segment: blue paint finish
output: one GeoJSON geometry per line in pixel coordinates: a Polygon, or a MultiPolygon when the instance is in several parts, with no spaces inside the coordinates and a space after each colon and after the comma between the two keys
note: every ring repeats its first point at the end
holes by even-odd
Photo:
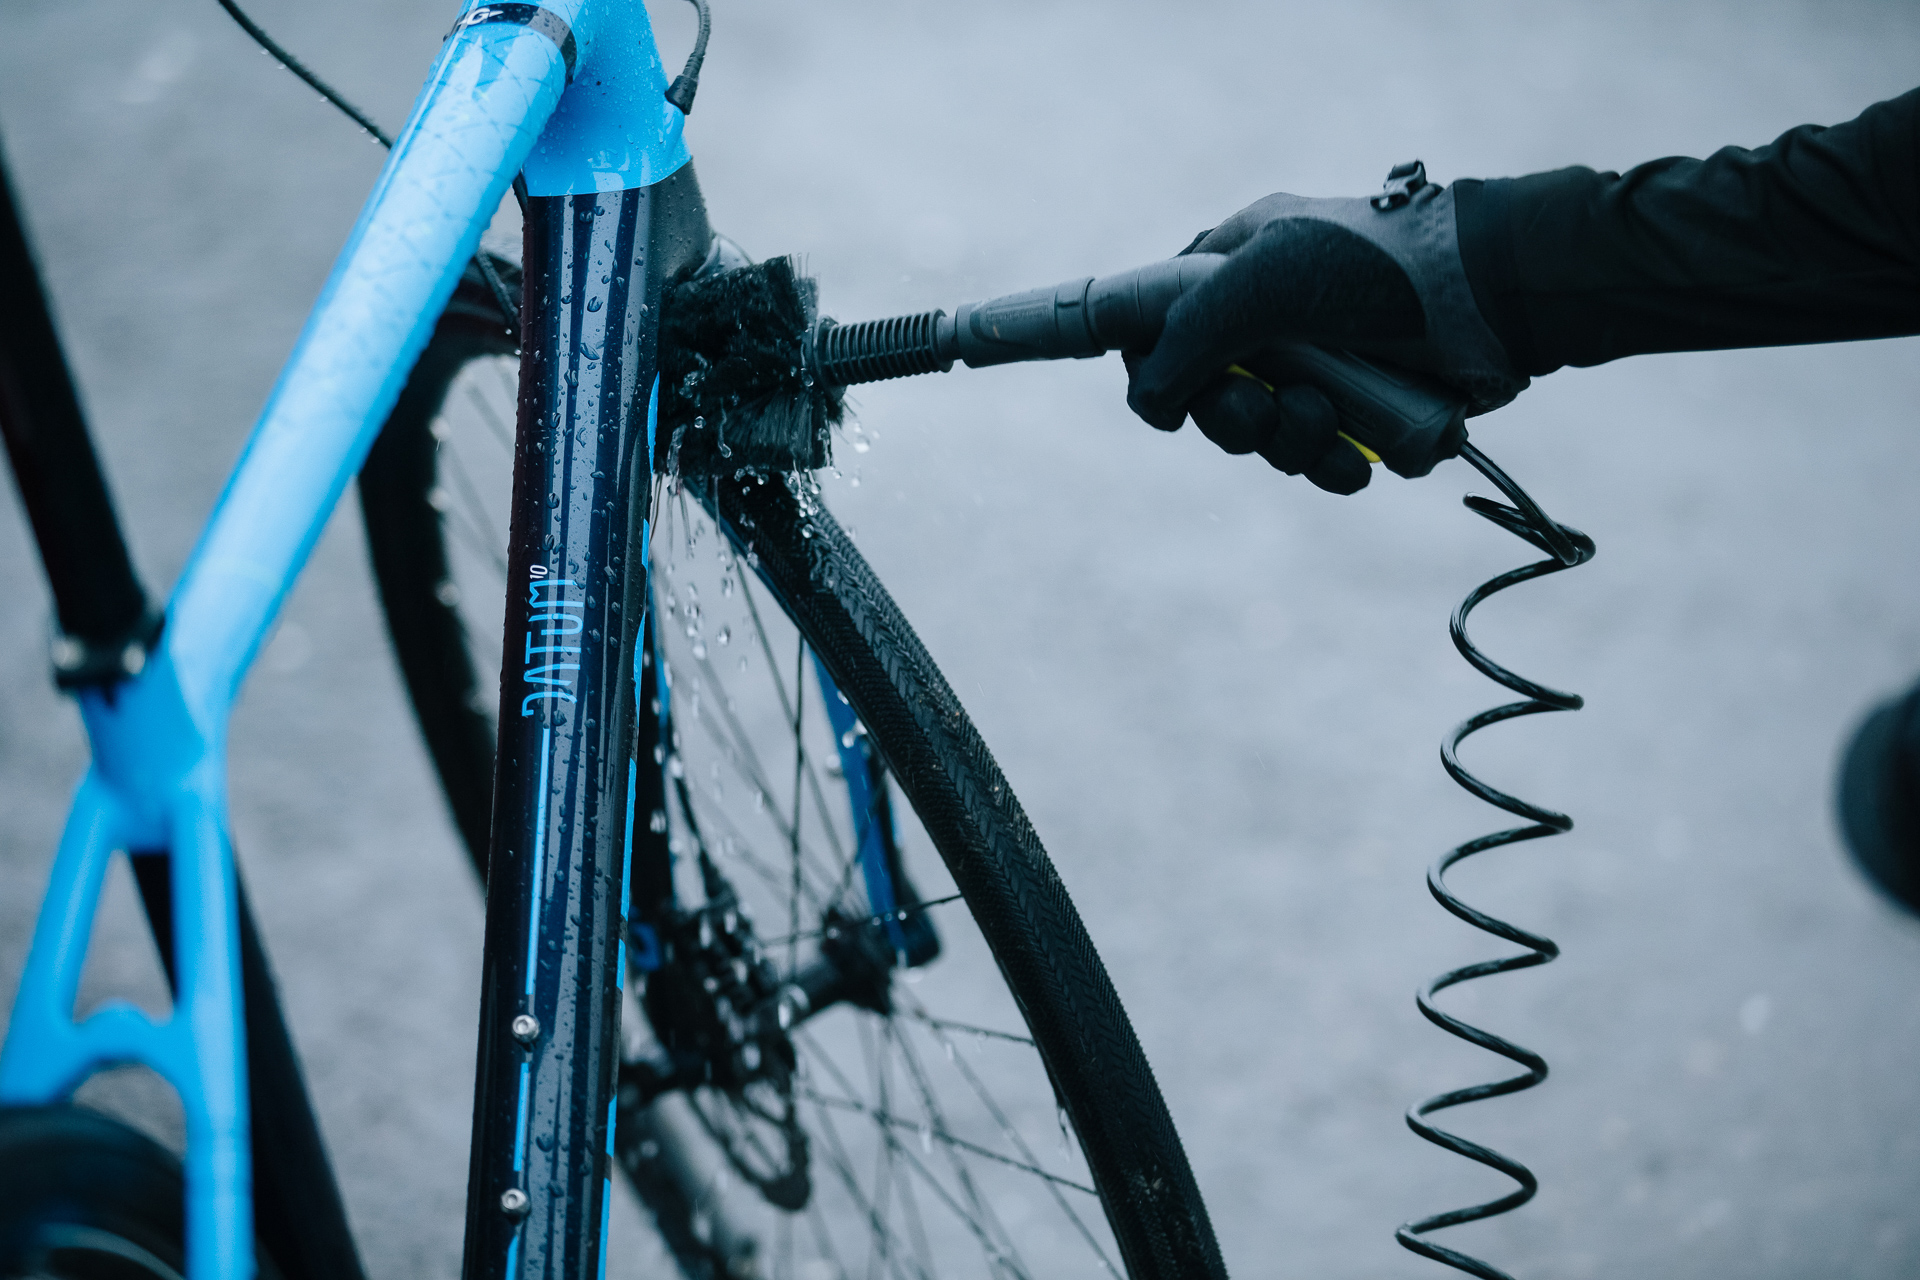
{"type": "MultiPolygon", "coordinates": [[[[665,78],[640,4],[551,0],[579,42],[578,94],[568,94],[561,51],[542,31],[503,23],[463,27],[447,41],[176,588],[159,650],[142,677],[118,686],[111,704],[96,691],[79,695],[96,762],[75,797],[0,1056],[0,1103],[56,1102],[100,1067],[128,1061],[149,1065],[177,1088],[187,1118],[187,1280],[247,1280],[252,1276],[251,1179],[235,880],[225,818],[225,724],[247,669],[346,486],[357,470],[516,171],[543,174],[535,193],[630,188],[658,181],[687,161],[680,114],[663,100],[665,78]],[[125,1004],[108,1005],[75,1025],[71,1010],[108,861],[125,849],[168,850],[180,991],[171,1017],[158,1024],[125,1004]],[[638,74],[600,74],[631,62],[638,74]]],[[[539,926],[537,907],[528,948],[530,981],[539,926]]],[[[518,1236],[506,1256],[509,1275],[517,1268],[518,1236]]],[[[536,902],[545,849],[536,850],[536,902]]]]}
{"type": "Polygon", "coordinates": [[[663,956],[657,932],[651,925],[643,923],[632,927],[630,934],[636,945],[636,951],[633,962],[635,968],[645,974],[659,969],[663,956]]]}
{"type": "MultiPolygon", "coordinates": [[[[647,422],[647,443],[649,463],[657,456],[657,441],[658,407],[660,380],[657,373],[650,389],[647,422]]],[[[643,538],[643,557],[646,543],[643,538]]]]}
{"type": "Polygon", "coordinates": [[[513,1167],[515,1172],[519,1173],[523,1170],[527,1131],[528,1106],[530,1090],[531,1064],[523,1062],[521,1066],[518,1099],[518,1118],[516,1127],[517,1133],[513,1167]]]}
{"type": "Polygon", "coordinates": [[[511,1280],[515,1280],[518,1274],[517,1267],[518,1263],[519,1239],[517,1232],[509,1244],[505,1268],[505,1275],[511,1280]]]}
{"type": "Polygon", "coordinates": [[[816,655],[814,665],[839,756],[847,788],[859,858],[873,914],[884,917],[890,942],[896,954],[907,951],[905,935],[897,918],[897,901],[885,855],[886,841],[895,833],[883,832],[875,817],[877,799],[868,765],[868,749],[863,735],[856,731],[857,717],[816,655]]]}
{"type": "MultiPolygon", "coordinates": [[[[543,904],[544,849],[546,836],[551,752],[551,726],[544,726],[543,730],[538,800],[538,813],[535,831],[533,869],[530,892],[525,991],[529,998],[534,994],[540,910],[543,904]]],[[[522,1108],[524,1114],[524,1094],[522,1108]]]]}
{"type": "Polygon", "coordinates": [[[203,725],[223,719],[253,656],[345,487],[356,472],[494,211],[561,96],[566,68],[552,40],[525,27],[493,24],[468,27],[448,41],[311,316],[175,593],[162,643],[174,656],[187,704],[203,725]]]}
{"type": "MultiPolygon", "coordinates": [[[[624,976],[626,965],[626,939],[630,916],[630,888],[637,777],[637,761],[630,756],[627,769],[621,889],[620,899],[621,923],[619,950],[615,972],[617,985],[624,991],[624,976]]],[[[637,698],[640,687],[636,662],[634,690],[637,698]]],[[[641,646],[636,645],[636,655],[642,651],[641,646]]]]}
{"type": "Polygon", "coordinates": [[[140,679],[117,686],[112,703],[96,690],[80,694],[82,716],[94,745],[96,761],[78,790],[55,860],[0,1058],[0,1103],[30,1105],[59,1102],[94,1071],[117,1063],[142,1062],[167,1079],[180,1096],[187,1127],[187,1216],[190,1280],[251,1276],[253,1269],[245,1039],[239,965],[237,895],[225,819],[223,733],[207,733],[186,702],[173,660],[165,648],[140,679]],[[167,849],[174,906],[178,991],[171,1016],[159,1024],[124,1002],[111,1002],[76,1025],[71,1015],[106,869],[117,851],[167,849]]]}
{"type": "MultiPolygon", "coordinates": [[[[628,762],[621,892],[621,916],[623,931],[629,915],[631,867],[637,779],[637,761],[630,757],[628,762]]],[[[636,670],[635,689],[637,698],[640,687],[636,670]]]]}
{"type": "Polygon", "coordinates": [[[116,1062],[146,1063],[176,1087],[187,1118],[188,1280],[245,1280],[253,1274],[248,1123],[235,883],[225,820],[225,724],[245,671],[344,488],[354,475],[494,210],[561,95],[565,68],[553,42],[524,28],[485,26],[462,31],[446,44],[175,591],[159,651],[140,678],[118,686],[111,704],[98,692],[79,697],[96,762],[76,797],[0,1058],[0,1099],[17,1103],[57,1102],[93,1071],[116,1062]],[[75,1026],[71,1003],[107,862],[115,850],[168,850],[180,990],[172,1017],[158,1025],[126,1006],[107,1007],[75,1026]]]}
{"type": "Polygon", "coordinates": [[[650,186],[673,173],[690,159],[683,135],[685,116],[664,99],[668,81],[644,5],[633,0],[589,5],[583,0],[550,0],[545,6],[567,19],[581,48],[574,78],[524,165],[529,194],[536,196],[580,195],[650,186]]]}
{"type": "Polygon", "coordinates": [[[616,1115],[617,1097],[609,1099],[606,1122],[606,1138],[605,1153],[608,1157],[608,1173],[603,1187],[602,1214],[600,1226],[599,1261],[598,1280],[605,1280],[608,1251],[607,1245],[610,1225],[611,1187],[611,1172],[615,1149],[616,1115]]]}
{"type": "MultiPolygon", "coordinates": [[[[605,1180],[602,1201],[602,1211],[599,1238],[598,1280],[605,1280],[608,1250],[607,1245],[610,1224],[611,1186],[611,1177],[605,1180]]],[[[611,1135],[611,1120],[608,1131],[611,1135]]]]}

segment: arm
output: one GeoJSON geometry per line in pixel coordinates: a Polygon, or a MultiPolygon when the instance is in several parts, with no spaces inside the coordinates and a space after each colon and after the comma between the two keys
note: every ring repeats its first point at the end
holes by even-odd
{"type": "Polygon", "coordinates": [[[1589,366],[1632,354],[1835,341],[1920,334],[1920,90],[1914,90],[1835,127],[1801,126],[1756,151],[1728,147],[1703,160],[1675,157],[1643,164],[1622,175],[1575,167],[1518,178],[1454,183],[1460,254],[1478,308],[1521,372],[1535,377],[1566,365],[1589,366]]]}

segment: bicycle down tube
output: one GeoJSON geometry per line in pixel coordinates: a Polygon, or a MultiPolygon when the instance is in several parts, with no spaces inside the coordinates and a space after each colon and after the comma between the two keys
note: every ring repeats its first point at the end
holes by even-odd
{"type": "Polygon", "coordinates": [[[646,594],[622,601],[628,565],[643,544],[629,535],[628,511],[648,490],[643,391],[654,381],[653,321],[660,282],[706,225],[643,6],[594,0],[550,0],[543,4],[469,4],[449,37],[169,604],[156,655],[135,678],[78,695],[94,756],[61,839],[0,1058],[0,1105],[38,1105],[63,1099],[92,1072],[115,1063],[145,1063],[176,1087],[187,1119],[187,1280],[247,1280],[254,1271],[238,901],[225,801],[226,719],[248,667],[344,489],[354,475],[510,183],[524,169],[528,195],[528,305],[513,518],[509,645],[525,634],[528,663],[503,680],[502,746],[488,908],[465,1274],[471,1280],[529,1273],[589,1280],[602,1269],[623,898],[614,898],[625,850],[627,763],[602,745],[630,740],[631,708],[614,705],[619,673],[631,659],[646,594]],[[105,868],[117,851],[167,852],[178,985],[173,1015],[157,1024],[126,1004],[108,1005],[76,1024],[71,1013],[105,868]]]}

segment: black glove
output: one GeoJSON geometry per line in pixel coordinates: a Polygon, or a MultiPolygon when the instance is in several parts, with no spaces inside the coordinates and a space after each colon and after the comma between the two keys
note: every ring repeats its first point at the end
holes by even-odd
{"type": "Polygon", "coordinates": [[[1129,405],[1159,430],[1176,430],[1190,414],[1205,435],[1229,453],[1257,452],[1273,466],[1335,493],[1352,493],[1369,483],[1368,459],[1342,433],[1334,404],[1311,386],[1292,384],[1262,360],[1261,349],[1276,340],[1297,340],[1346,349],[1438,377],[1467,395],[1476,414],[1504,405],[1527,386],[1477,309],[1460,260],[1451,192],[1432,186],[1417,169],[1390,198],[1317,200],[1276,193],[1255,203],[1197,239],[1187,250],[1229,254],[1223,268],[1172,306],[1163,332],[1150,353],[1129,355],[1129,405]]]}

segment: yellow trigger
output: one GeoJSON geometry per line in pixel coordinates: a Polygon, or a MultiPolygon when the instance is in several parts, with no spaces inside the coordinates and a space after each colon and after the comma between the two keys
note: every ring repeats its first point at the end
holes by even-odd
{"type": "MultiPolygon", "coordinates": [[[[1344,431],[1339,431],[1339,436],[1351,445],[1371,464],[1377,464],[1382,461],[1381,457],[1367,446],[1344,431]]],[[[1273,385],[1238,364],[1229,365],[1226,372],[1251,379],[1271,393],[1274,389],[1273,385]]]]}

